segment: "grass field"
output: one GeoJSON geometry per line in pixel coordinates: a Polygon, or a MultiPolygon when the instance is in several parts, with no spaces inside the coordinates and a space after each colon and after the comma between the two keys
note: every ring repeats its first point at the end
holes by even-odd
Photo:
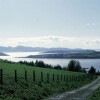
{"type": "Polygon", "coordinates": [[[100,100],[100,86],[96,91],[95,90],[91,96],[90,96],[88,100],[100,100]]]}
{"type": "Polygon", "coordinates": [[[0,62],[0,69],[3,69],[3,85],[0,85],[0,100],[42,100],[42,99],[51,95],[54,95],[56,93],[60,93],[69,90],[77,88],[89,83],[95,79],[95,77],[88,77],[86,73],[74,72],[67,71],[61,70],[50,69],[46,68],[34,67],[21,64],[17,63],[9,63],[1,61],[0,62]],[[17,70],[17,77],[18,81],[16,83],[14,78],[15,76],[15,70],[17,70]],[[33,78],[33,71],[35,71],[35,77],[36,81],[34,83],[33,78]],[[27,81],[25,81],[25,70],[27,70],[27,81]],[[41,81],[41,71],[43,74],[43,81],[41,81]],[[49,75],[49,82],[47,82],[47,72],[49,75]],[[73,76],[78,78],[77,79],[73,79],[72,75],[73,76]],[[53,81],[53,73],[55,77],[54,76],[55,81],[53,81]],[[66,76],[67,76],[67,80],[63,77],[66,76]],[[59,76],[59,82],[58,79],[58,74],[59,76]]]}
{"type": "Polygon", "coordinates": [[[73,72],[66,71],[60,70],[51,69],[45,68],[33,67],[25,65],[19,64],[18,63],[14,64],[6,63],[1,61],[0,64],[0,69],[3,69],[4,79],[6,82],[6,78],[12,78],[14,81],[14,77],[15,73],[14,75],[14,70],[17,70],[17,74],[18,80],[22,79],[20,80],[24,79],[25,75],[25,70],[27,70],[27,74],[29,82],[31,79],[32,81],[33,75],[33,71],[35,71],[35,74],[37,75],[35,75],[37,83],[39,81],[41,81],[41,72],[43,72],[43,80],[46,81],[47,79],[47,73],[49,73],[49,79],[52,83],[53,79],[52,80],[53,76],[54,73],[55,77],[55,81],[57,81],[57,75],[59,75],[59,81],[60,79],[62,82],[64,80],[64,76],[68,75],[66,76],[69,78],[71,78],[71,76],[76,76],[87,75],[83,73],[73,72]],[[61,79],[62,76],[62,80],[61,80],[61,79]]]}

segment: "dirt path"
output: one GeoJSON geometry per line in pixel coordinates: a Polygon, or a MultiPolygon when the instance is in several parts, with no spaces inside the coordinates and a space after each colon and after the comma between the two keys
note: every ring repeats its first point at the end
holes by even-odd
{"type": "Polygon", "coordinates": [[[95,90],[100,86],[100,78],[99,76],[96,80],[91,83],[80,88],[75,90],[69,91],[66,92],[55,96],[47,99],[45,100],[88,100],[86,98],[95,90]]]}

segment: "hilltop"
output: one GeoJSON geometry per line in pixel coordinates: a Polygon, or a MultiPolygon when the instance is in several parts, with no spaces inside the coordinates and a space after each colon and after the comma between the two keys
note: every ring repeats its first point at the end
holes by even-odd
{"type": "Polygon", "coordinates": [[[35,47],[21,46],[12,47],[10,46],[6,47],[0,46],[0,52],[38,52],[51,53],[84,53],[88,52],[87,53],[96,51],[94,50],[85,49],[77,48],[73,49],[67,48],[63,48],[59,47],[58,49],[58,47],[54,48],[50,48],[40,47],[35,47]]]}

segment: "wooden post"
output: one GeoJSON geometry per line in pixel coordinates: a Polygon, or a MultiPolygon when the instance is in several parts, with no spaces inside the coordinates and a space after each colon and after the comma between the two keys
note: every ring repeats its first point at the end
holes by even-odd
{"type": "Polygon", "coordinates": [[[49,84],[49,73],[47,73],[47,81],[49,84]]]}
{"type": "Polygon", "coordinates": [[[55,81],[55,77],[53,73],[53,83],[55,81]]]}
{"type": "Polygon", "coordinates": [[[57,82],[59,82],[59,73],[57,76],[57,82]]]}
{"type": "Polygon", "coordinates": [[[35,71],[33,71],[33,80],[35,83],[35,71]]]}
{"type": "Polygon", "coordinates": [[[41,82],[43,82],[43,72],[41,72],[41,82]]]}
{"type": "Polygon", "coordinates": [[[15,70],[15,81],[17,84],[17,70],[15,70]]]}
{"type": "Polygon", "coordinates": [[[65,80],[65,74],[64,76],[64,82],[65,80]]]}
{"type": "Polygon", "coordinates": [[[27,81],[27,70],[25,70],[25,81],[27,81]]]}
{"type": "Polygon", "coordinates": [[[68,80],[68,78],[66,74],[66,83],[68,80]]]}
{"type": "Polygon", "coordinates": [[[74,81],[73,76],[72,74],[72,81],[74,81]]]}
{"type": "Polygon", "coordinates": [[[3,69],[0,69],[0,84],[3,85],[3,69]]]}
{"type": "Polygon", "coordinates": [[[62,80],[62,73],[61,75],[61,82],[62,80]]]}
{"type": "Polygon", "coordinates": [[[67,74],[67,81],[69,81],[69,76],[67,74]]]}

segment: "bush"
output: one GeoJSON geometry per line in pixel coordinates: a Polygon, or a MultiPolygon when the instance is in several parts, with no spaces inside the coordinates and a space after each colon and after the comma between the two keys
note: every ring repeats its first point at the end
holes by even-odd
{"type": "Polygon", "coordinates": [[[71,71],[80,72],[82,69],[79,61],[73,60],[71,60],[68,64],[68,70],[71,71]]]}

